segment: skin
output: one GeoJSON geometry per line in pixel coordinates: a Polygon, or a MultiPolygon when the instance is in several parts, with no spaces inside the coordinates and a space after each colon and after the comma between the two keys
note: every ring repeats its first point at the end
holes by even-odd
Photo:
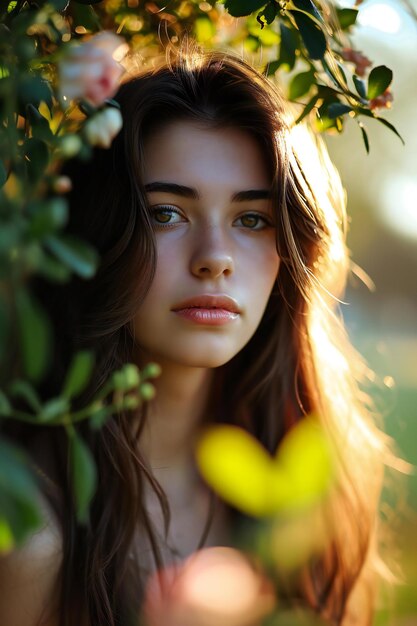
{"type": "MultiPolygon", "coordinates": [[[[162,365],[162,376],[156,381],[157,397],[150,405],[150,415],[140,443],[142,451],[167,495],[172,511],[172,542],[188,555],[195,547],[207,513],[206,499],[201,497],[203,488],[193,467],[192,442],[204,414],[214,368],[221,366],[235,356],[251,338],[259,325],[279,270],[272,202],[269,197],[270,179],[262,151],[252,135],[235,128],[210,129],[189,121],[179,121],[163,127],[150,137],[145,147],[144,184],[153,186],[148,195],[156,234],[157,252],[156,274],[150,289],[133,322],[137,350],[135,358],[140,366],[152,360],[162,365]],[[209,326],[193,323],[177,315],[172,309],[184,300],[203,294],[225,294],[237,301],[240,311],[237,318],[221,326],[209,326]],[[198,197],[188,197],[174,190],[155,190],[155,182],[173,183],[193,189],[198,197]],[[233,196],[251,190],[258,190],[260,198],[239,201],[233,196]],[[193,508],[192,502],[204,501],[198,509],[193,508]]],[[[147,510],[154,510],[156,518],[159,505],[150,491],[147,498],[147,510]]]]}

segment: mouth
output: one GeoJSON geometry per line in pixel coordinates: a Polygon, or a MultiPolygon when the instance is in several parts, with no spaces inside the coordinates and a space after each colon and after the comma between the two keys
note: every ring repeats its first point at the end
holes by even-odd
{"type": "Polygon", "coordinates": [[[207,295],[209,294],[188,299],[174,306],[172,311],[188,321],[193,323],[211,326],[218,326],[226,324],[235,320],[239,317],[241,311],[236,301],[228,296],[222,295],[207,295]]]}
{"type": "Polygon", "coordinates": [[[234,299],[229,296],[223,295],[212,295],[206,294],[204,295],[198,296],[187,299],[176,305],[171,309],[175,312],[187,309],[194,309],[218,311],[224,311],[238,315],[241,312],[238,304],[234,299]]]}

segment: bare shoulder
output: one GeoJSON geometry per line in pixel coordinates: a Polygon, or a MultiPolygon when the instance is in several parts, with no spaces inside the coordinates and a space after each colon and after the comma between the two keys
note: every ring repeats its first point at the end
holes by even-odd
{"type": "Polygon", "coordinates": [[[55,517],[46,502],[42,501],[42,507],[45,519],[44,525],[36,532],[30,536],[23,546],[4,557],[0,558],[0,624],[10,626],[57,626],[57,619],[53,617],[58,604],[59,594],[59,577],[62,560],[62,535],[55,517]]]}

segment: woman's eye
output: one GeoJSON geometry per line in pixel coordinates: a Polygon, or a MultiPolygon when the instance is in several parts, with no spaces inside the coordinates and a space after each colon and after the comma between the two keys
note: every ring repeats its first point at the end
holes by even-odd
{"type": "Polygon", "coordinates": [[[157,225],[170,225],[178,223],[184,221],[182,216],[177,209],[171,207],[160,206],[152,208],[152,217],[154,221],[157,225]]]}
{"type": "Polygon", "coordinates": [[[271,226],[272,225],[271,221],[265,216],[255,213],[247,213],[238,218],[236,221],[241,223],[238,224],[251,230],[261,230],[271,226]]]}

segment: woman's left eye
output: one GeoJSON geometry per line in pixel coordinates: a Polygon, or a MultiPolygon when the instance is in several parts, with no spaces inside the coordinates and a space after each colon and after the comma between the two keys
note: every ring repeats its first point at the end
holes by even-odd
{"type": "Polygon", "coordinates": [[[240,225],[247,229],[254,230],[262,230],[272,226],[272,220],[267,218],[267,216],[256,213],[246,213],[235,220],[235,222],[240,222],[239,226],[240,225]]]}

